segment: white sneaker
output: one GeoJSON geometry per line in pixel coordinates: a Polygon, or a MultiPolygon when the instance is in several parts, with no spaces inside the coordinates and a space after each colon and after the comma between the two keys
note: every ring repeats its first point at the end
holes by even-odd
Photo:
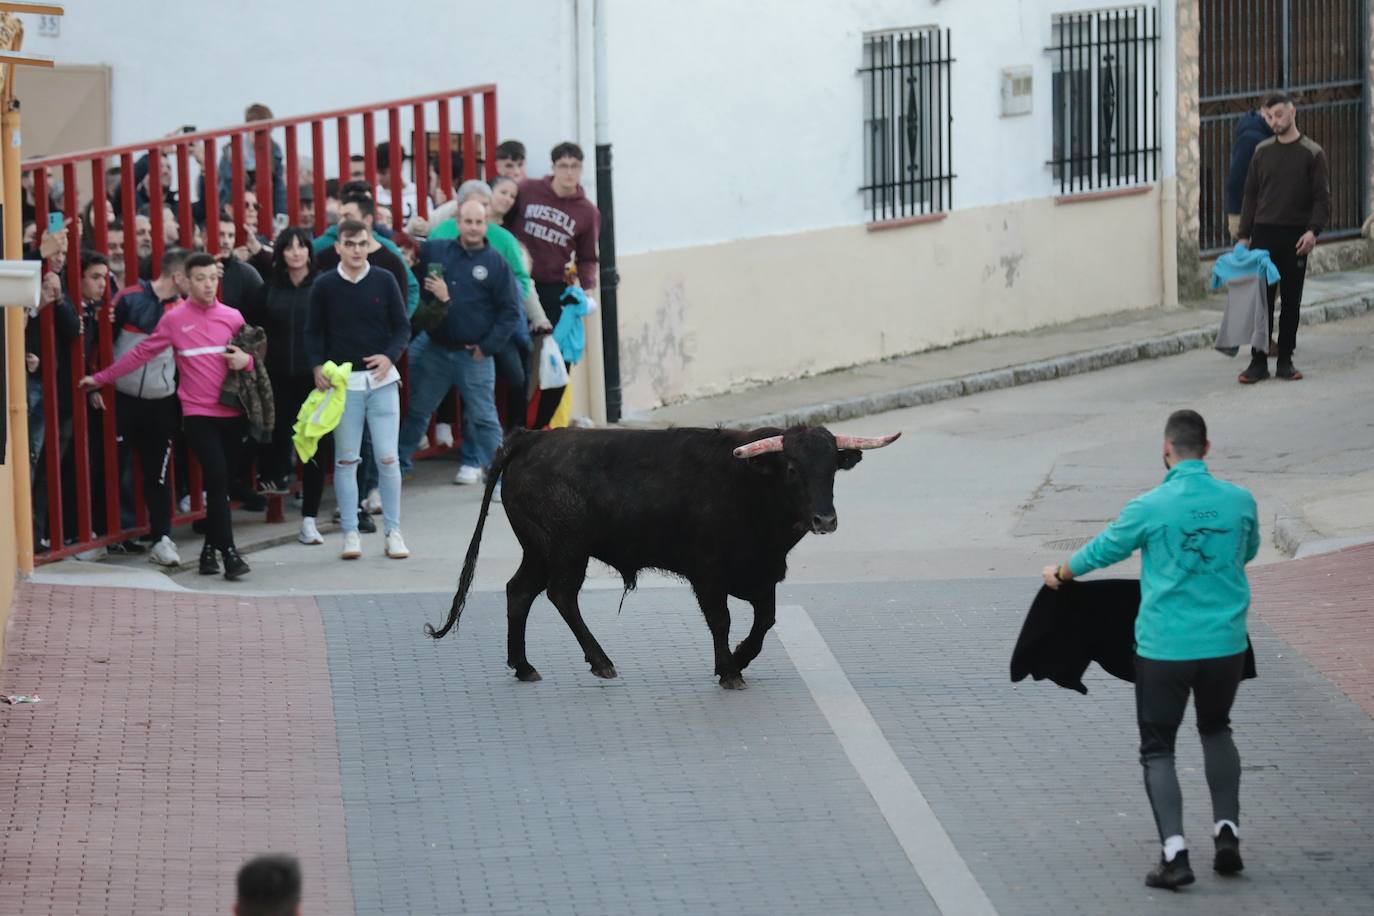
{"type": "Polygon", "coordinates": [[[417,451],[423,451],[428,449],[430,445],[429,439],[427,434],[422,434],[422,435],[417,445],[417,451]]]}
{"type": "Polygon", "coordinates": [[[324,543],[324,539],[318,530],[315,518],[311,517],[303,517],[298,538],[300,543],[308,545],[316,545],[324,543]]]}
{"type": "Polygon", "coordinates": [[[383,509],[380,493],[378,488],[373,488],[367,495],[362,504],[362,508],[370,514],[374,515],[381,514],[383,509]]]}
{"type": "Polygon", "coordinates": [[[385,535],[385,553],[389,558],[398,559],[403,559],[409,557],[410,553],[403,539],[399,529],[394,529],[385,535]]]}
{"type": "Polygon", "coordinates": [[[102,546],[78,553],[74,555],[74,559],[83,562],[94,562],[108,557],[108,550],[102,546]]]}
{"type": "Polygon", "coordinates": [[[177,505],[179,513],[184,515],[189,513],[191,508],[191,503],[189,494],[180,498],[177,505]]]}
{"type": "Polygon", "coordinates": [[[152,547],[149,554],[149,561],[158,565],[169,567],[179,566],[181,561],[175,545],[168,536],[164,535],[152,547]]]}
{"type": "Polygon", "coordinates": [[[341,559],[358,559],[362,554],[360,536],[356,530],[344,533],[343,548],[341,554],[341,559]]]}
{"type": "Polygon", "coordinates": [[[434,444],[439,447],[451,448],[455,445],[453,433],[452,425],[447,423],[436,423],[435,427],[434,444]]]}
{"type": "Polygon", "coordinates": [[[482,482],[483,476],[482,470],[476,467],[463,465],[460,468],[453,481],[455,485],[470,485],[482,482]]]}

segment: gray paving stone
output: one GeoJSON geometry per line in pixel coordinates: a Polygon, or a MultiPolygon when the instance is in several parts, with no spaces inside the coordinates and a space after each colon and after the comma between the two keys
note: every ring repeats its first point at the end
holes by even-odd
{"type": "Polygon", "coordinates": [[[505,600],[494,593],[473,596],[458,634],[436,643],[422,637],[421,623],[441,618],[450,596],[406,596],[404,607],[369,599],[321,599],[329,641],[355,898],[358,913],[700,913],[723,909],[776,913],[934,913],[934,906],[780,646],[773,644],[750,671],[750,691],[722,692],[711,675],[708,632],[688,592],[667,588],[636,593],[619,616],[616,593],[584,594],[584,615],[622,674],[615,682],[592,677],[572,636],[549,604],[537,602],[530,624],[530,656],[546,679],[535,685],[517,683],[504,668],[505,600]]]}
{"type": "Polygon", "coordinates": [[[1155,913],[1165,906],[1176,913],[1368,913],[1374,896],[1374,828],[1364,814],[1374,810],[1374,723],[1262,624],[1251,621],[1260,677],[1244,683],[1232,720],[1243,761],[1242,834],[1247,870],[1240,880],[1223,881],[1210,873],[1210,809],[1191,712],[1180,734],[1178,760],[1198,884],[1179,895],[1159,895],[1143,887],[1142,877],[1159,850],[1137,763],[1132,688],[1093,668],[1086,679],[1087,697],[1045,683],[1009,683],[1008,658],[1036,582],[1030,579],[926,582],[910,586],[817,586],[787,590],[787,601],[803,604],[994,904],[1004,913],[1155,913]]]}

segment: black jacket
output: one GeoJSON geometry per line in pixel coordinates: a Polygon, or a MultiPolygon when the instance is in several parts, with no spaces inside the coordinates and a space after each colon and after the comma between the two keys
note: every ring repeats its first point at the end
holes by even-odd
{"type": "Polygon", "coordinates": [[[282,385],[288,377],[312,376],[313,367],[306,352],[305,343],[306,324],[309,315],[311,290],[314,277],[313,273],[297,286],[279,284],[274,280],[267,282],[254,293],[243,310],[246,321],[261,326],[267,333],[266,366],[270,376],[282,385]]]}
{"type": "Polygon", "coordinates": [[[1274,135],[1262,116],[1253,109],[1237,121],[1229,167],[1225,183],[1225,211],[1229,214],[1238,214],[1242,212],[1245,185],[1250,162],[1256,147],[1259,143],[1274,135]]]}
{"type": "MultiPolygon", "coordinates": [[[[1139,580],[1103,579],[1086,582],[1068,582],[1056,590],[1042,586],[1027,615],[1011,659],[1011,680],[1016,683],[1029,675],[1036,680],[1048,678],[1060,686],[1085,694],[1089,691],[1082,682],[1082,676],[1090,663],[1095,661],[1110,674],[1122,680],[1134,683],[1135,623],[1140,601],[1139,580]]],[[[1256,678],[1253,647],[1247,645],[1244,678],[1256,678]]]]}

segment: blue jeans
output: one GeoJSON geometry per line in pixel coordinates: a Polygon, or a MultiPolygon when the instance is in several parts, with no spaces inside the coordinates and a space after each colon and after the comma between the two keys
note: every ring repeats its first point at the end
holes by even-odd
{"type": "Polygon", "coordinates": [[[369,432],[376,460],[383,509],[384,531],[388,533],[400,527],[401,474],[396,449],[400,411],[398,382],[374,389],[348,391],[343,416],[334,432],[335,455],[334,484],[337,502],[340,508],[340,527],[346,533],[356,531],[359,500],[357,471],[361,460],[361,449],[365,424],[369,432]]]}
{"type": "Polygon", "coordinates": [[[431,341],[427,334],[421,334],[412,341],[409,349],[411,393],[407,413],[401,429],[399,451],[402,470],[409,472],[413,466],[413,456],[435,410],[450,387],[456,387],[462,400],[462,440],[459,457],[464,466],[481,467],[488,466],[501,442],[502,433],[495,405],[495,361],[489,356],[478,359],[467,349],[450,350],[431,341]]]}

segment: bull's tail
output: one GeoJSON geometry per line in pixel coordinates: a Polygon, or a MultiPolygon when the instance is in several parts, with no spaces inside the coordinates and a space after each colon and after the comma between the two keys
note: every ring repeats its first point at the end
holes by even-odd
{"type": "Polygon", "coordinates": [[[438,631],[430,623],[425,625],[425,635],[435,639],[442,638],[457,625],[474,577],[484,526],[492,500],[494,489],[502,474],[506,465],[516,450],[514,446],[528,435],[511,438],[499,448],[488,471],[484,494],[478,520],[466,555],[457,590],[452,602],[447,620],[438,631]]]}

